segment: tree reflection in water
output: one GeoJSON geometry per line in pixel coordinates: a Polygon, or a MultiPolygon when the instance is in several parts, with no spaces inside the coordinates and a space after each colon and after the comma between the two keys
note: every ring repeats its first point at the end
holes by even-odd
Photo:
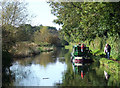
{"type": "MultiPolygon", "coordinates": [[[[55,76],[52,76],[54,71],[56,71],[55,75],[56,74],[60,71],[59,70],[55,68],[60,67],[62,72],[61,79],[62,80],[58,83],[55,83],[54,81],[54,85],[67,86],[117,86],[115,85],[119,86],[120,84],[120,82],[116,80],[117,76],[117,75],[113,73],[109,74],[111,75],[109,79],[107,80],[105,80],[104,71],[103,67],[101,67],[97,61],[92,63],[81,63],[81,65],[79,66],[74,66],[74,64],[72,64],[70,60],[71,54],[70,54],[71,52],[63,48],[64,49],[56,49],[56,51],[47,53],[42,53],[39,55],[31,58],[27,58],[19,60],[15,60],[24,68],[21,68],[21,71],[20,73],[24,73],[19,75],[25,78],[24,75],[28,75],[32,73],[35,73],[34,70],[29,72],[29,70],[25,70],[25,66],[27,69],[27,65],[28,67],[32,67],[36,66],[37,67],[42,66],[37,72],[43,71],[44,73],[44,70],[49,72],[50,74],[50,71],[52,75],[49,75],[49,78],[54,77],[56,81],[56,79],[59,78],[57,74],[56,78],[55,76]],[[49,70],[45,70],[46,67],[51,66],[49,65],[54,66],[52,70],[51,71],[51,67],[49,70]],[[54,64],[57,61],[60,63],[56,65],[54,64]],[[61,63],[64,63],[66,67],[64,70],[64,65],[61,63]],[[22,72],[23,71],[25,72],[22,72]]],[[[35,75],[33,76],[41,75],[36,73],[35,75]]],[[[43,75],[43,78],[47,78],[45,74],[45,77],[43,75]]],[[[48,80],[53,81],[51,79],[47,79],[46,81],[48,80]]],[[[18,70],[20,70],[20,69],[16,69],[18,70]]],[[[17,82],[19,80],[18,78],[17,82]]],[[[6,80],[8,81],[7,78],[6,80]]],[[[35,81],[38,82],[40,81],[35,81]]],[[[16,68],[16,66],[14,67],[16,68]]],[[[43,74],[42,72],[41,74],[43,74]]],[[[18,75],[17,73],[16,75],[18,75]]],[[[31,81],[33,81],[32,79],[31,81]]],[[[37,85],[36,83],[35,85],[37,85]]],[[[9,66],[8,67],[9,69],[9,66]]],[[[60,73],[61,75],[61,72],[60,73]]],[[[27,81],[26,82],[27,84],[27,81]]]]}
{"type": "MultiPolygon", "coordinates": [[[[81,65],[79,66],[74,66],[74,62],[73,65],[70,61],[70,51],[68,55],[67,53],[67,56],[66,60],[67,68],[66,72],[64,72],[63,76],[63,80],[61,81],[64,81],[60,84],[58,83],[55,85],[62,86],[119,86],[120,84],[120,82],[117,81],[117,79],[113,79],[110,75],[111,78],[107,80],[105,78],[104,74],[104,70],[102,67],[101,69],[98,61],[91,63],[81,63],[81,65]]],[[[114,76],[112,73],[111,75],[114,77],[114,76]]]]}

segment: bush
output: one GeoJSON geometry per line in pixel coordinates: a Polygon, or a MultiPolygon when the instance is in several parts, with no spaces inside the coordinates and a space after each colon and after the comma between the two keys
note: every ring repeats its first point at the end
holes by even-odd
{"type": "MultiPolygon", "coordinates": [[[[111,48],[111,55],[114,60],[120,60],[120,47],[119,49],[120,45],[120,40],[119,36],[115,35],[117,36],[107,37],[109,38],[103,37],[104,38],[96,37],[94,40],[90,41],[89,45],[90,49],[94,50],[95,52],[95,50],[98,51],[103,51],[104,53],[104,48],[106,43],[110,44],[111,48]]],[[[88,45],[88,40],[84,43],[87,43],[88,45]]]]}
{"type": "Polygon", "coordinates": [[[115,37],[109,37],[107,40],[107,44],[108,42],[111,46],[111,56],[113,56],[113,59],[116,59],[114,60],[119,59],[120,55],[120,47],[119,49],[120,45],[120,38],[117,36],[113,36],[115,37]]]}
{"type": "Polygon", "coordinates": [[[68,45],[70,44],[66,41],[65,40],[61,40],[61,42],[63,46],[68,45]]]}
{"type": "Polygon", "coordinates": [[[8,51],[2,51],[2,68],[3,70],[10,67],[13,61],[12,56],[8,51]]]}

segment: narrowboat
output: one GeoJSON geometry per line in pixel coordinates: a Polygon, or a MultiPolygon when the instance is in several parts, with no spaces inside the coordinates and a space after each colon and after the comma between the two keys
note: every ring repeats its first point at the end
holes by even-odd
{"type": "Polygon", "coordinates": [[[71,60],[74,64],[75,62],[75,65],[78,65],[82,63],[83,62],[87,63],[88,61],[88,63],[92,61],[91,57],[92,53],[91,55],[91,50],[89,50],[89,47],[84,46],[83,50],[80,49],[82,49],[80,45],[74,45],[73,48],[73,50],[71,54],[71,60]]]}

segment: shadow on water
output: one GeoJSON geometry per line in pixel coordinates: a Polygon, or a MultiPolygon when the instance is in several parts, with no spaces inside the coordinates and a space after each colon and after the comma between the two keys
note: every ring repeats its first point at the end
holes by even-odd
{"type": "Polygon", "coordinates": [[[12,83],[14,80],[14,75],[11,74],[10,67],[12,64],[13,60],[12,59],[12,55],[7,51],[2,51],[2,87],[8,86],[12,86],[14,84],[12,83]]]}

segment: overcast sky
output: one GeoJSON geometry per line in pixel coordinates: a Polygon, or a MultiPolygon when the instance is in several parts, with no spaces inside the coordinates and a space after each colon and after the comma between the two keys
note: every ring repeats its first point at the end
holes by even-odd
{"type": "Polygon", "coordinates": [[[34,15],[35,16],[37,17],[30,19],[32,20],[31,23],[33,25],[38,25],[42,24],[44,26],[53,26],[57,28],[57,29],[61,27],[60,26],[54,23],[53,22],[54,18],[55,19],[57,18],[52,14],[51,13],[51,9],[48,3],[46,1],[48,0],[24,0],[28,3],[28,7],[27,7],[30,14],[34,15]]]}

